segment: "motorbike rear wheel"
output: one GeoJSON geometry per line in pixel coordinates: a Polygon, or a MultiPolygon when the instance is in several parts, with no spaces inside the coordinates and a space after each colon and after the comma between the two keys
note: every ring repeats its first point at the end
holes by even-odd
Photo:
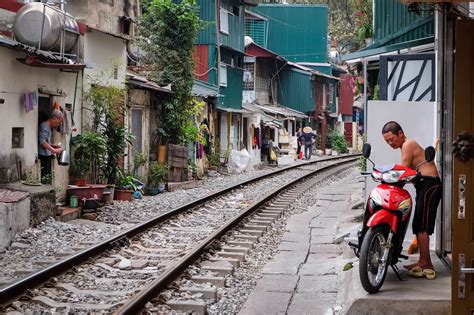
{"type": "Polygon", "coordinates": [[[390,255],[386,255],[385,262],[383,259],[385,252],[390,250],[390,247],[386,246],[386,243],[389,232],[389,228],[386,226],[377,226],[369,228],[363,240],[360,252],[359,273],[362,286],[369,293],[375,293],[379,291],[384,282],[388,267],[388,263],[390,255]]]}

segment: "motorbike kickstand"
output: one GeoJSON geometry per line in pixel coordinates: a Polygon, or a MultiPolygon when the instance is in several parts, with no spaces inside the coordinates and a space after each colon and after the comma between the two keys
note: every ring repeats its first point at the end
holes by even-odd
{"type": "Polygon", "coordinates": [[[399,271],[398,267],[395,265],[391,265],[391,267],[395,273],[397,277],[400,281],[406,281],[406,279],[403,279],[400,274],[399,271]]]}

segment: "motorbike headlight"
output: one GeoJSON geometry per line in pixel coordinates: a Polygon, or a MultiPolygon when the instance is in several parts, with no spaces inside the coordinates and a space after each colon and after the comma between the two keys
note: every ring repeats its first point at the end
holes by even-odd
{"type": "Polygon", "coordinates": [[[382,206],[382,197],[378,191],[377,190],[373,190],[371,193],[370,197],[373,202],[376,206],[382,206]]]}
{"type": "Polygon", "coordinates": [[[376,171],[375,171],[373,172],[372,173],[372,178],[375,180],[381,180],[382,178],[382,174],[380,172],[376,171]]]}
{"type": "Polygon", "coordinates": [[[383,172],[382,179],[383,181],[389,183],[393,183],[398,182],[400,177],[404,174],[405,171],[401,170],[395,171],[397,170],[392,170],[384,173],[383,172]]]}

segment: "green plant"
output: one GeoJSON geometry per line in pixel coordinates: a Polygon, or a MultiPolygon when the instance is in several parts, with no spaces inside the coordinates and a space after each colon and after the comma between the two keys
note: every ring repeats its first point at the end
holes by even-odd
{"type": "Polygon", "coordinates": [[[193,55],[194,45],[198,32],[204,24],[199,20],[198,10],[195,0],[183,0],[178,2],[171,0],[147,0],[143,2],[144,12],[138,23],[138,44],[148,55],[142,59],[141,73],[158,83],[164,85],[171,84],[173,95],[163,101],[161,109],[161,117],[162,125],[157,129],[161,143],[185,144],[196,138],[197,133],[191,126],[196,103],[192,99],[192,88],[194,81],[194,60],[193,55]]]}
{"type": "Polygon", "coordinates": [[[352,5],[354,9],[355,14],[355,23],[357,31],[357,35],[359,40],[359,44],[363,45],[365,39],[373,37],[373,19],[372,4],[373,6],[372,0],[352,0],[352,5]]]}
{"type": "Polygon", "coordinates": [[[92,130],[101,133],[105,140],[107,153],[104,155],[100,165],[100,170],[106,178],[107,183],[111,184],[116,183],[119,177],[120,167],[119,161],[126,155],[125,150],[129,142],[131,144],[132,136],[124,126],[122,122],[125,109],[123,105],[126,93],[125,89],[112,86],[102,86],[97,84],[92,86],[86,94],[86,99],[92,104],[93,112],[93,121],[92,130]]]}
{"type": "Polygon", "coordinates": [[[152,162],[149,167],[148,180],[148,187],[156,188],[162,183],[166,182],[168,173],[168,166],[166,165],[162,165],[156,162],[152,162]]]}
{"type": "Polygon", "coordinates": [[[119,175],[117,183],[117,189],[130,190],[136,191],[138,189],[137,188],[134,182],[133,177],[131,174],[124,174],[121,172],[120,171],[118,175],[119,175]]]}
{"type": "Polygon", "coordinates": [[[72,170],[77,172],[78,175],[84,175],[88,174],[91,181],[97,183],[100,179],[100,169],[104,162],[108,153],[107,140],[102,133],[93,131],[88,131],[83,134],[72,138],[72,145],[74,149],[74,158],[72,162],[73,167],[72,170]]]}
{"type": "Polygon", "coordinates": [[[37,175],[33,174],[35,173],[31,171],[29,172],[27,172],[22,181],[23,184],[27,185],[40,186],[41,184],[41,180],[39,180],[37,175]]]}
{"type": "Polygon", "coordinates": [[[348,151],[347,148],[347,144],[344,135],[334,130],[330,130],[329,129],[327,139],[328,137],[327,145],[328,143],[329,147],[335,150],[339,153],[345,153],[348,151]]]}
{"type": "Polygon", "coordinates": [[[52,172],[51,174],[43,175],[41,178],[41,184],[50,185],[52,185],[54,179],[54,175],[52,172]]]}
{"type": "Polygon", "coordinates": [[[372,100],[380,100],[380,90],[379,85],[377,85],[374,87],[372,100]]]}
{"type": "Polygon", "coordinates": [[[210,153],[206,154],[209,166],[213,166],[218,167],[220,164],[220,153],[221,155],[220,145],[218,139],[215,139],[217,140],[213,142],[213,147],[210,153]]]}
{"type": "MultiPolygon", "coordinates": [[[[367,169],[367,158],[361,156],[358,161],[358,165],[357,163],[358,168],[362,171],[366,171],[367,169]]],[[[365,134],[363,134],[362,137],[363,144],[365,144],[367,141],[367,135],[365,134]]]]}
{"type": "Polygon", "coordinates": [[[134,156],[133,161],[133,173],[136,177],[137,175],[138,169],[142,166],[144,166],[148,161],[148,160],[145,155],[141,154],[143,153],[138,153],[134,156]]]}

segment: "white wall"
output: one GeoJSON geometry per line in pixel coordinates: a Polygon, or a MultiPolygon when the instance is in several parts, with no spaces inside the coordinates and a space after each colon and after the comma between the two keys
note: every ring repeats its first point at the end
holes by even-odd
{"type": "MultiPolygon", "coordinates": [[[[5,100],[4,104],[0,104],[0,115],[2,123],[0,125],[0,169],[5,168],[10,169],[10,176],[16,177],[16,160],[21,160],[23,171],[27,168],[32,168],[37,154],[38,142],[38,107],[28,113],[24,110],[23,93],[37,90],[39,86],[50,91],[62,90],[67,96],[57,98],[62,107],[66,103],[73,103],[76,74],[64,72],[58,70],[30,67],[19,62],[15,59],[24,55],[10,49],[0,47],[0,67],[2,74],[0,78],[0,98],[5,100]],[[24,127],[24,147],[20,149],[12,149],[12,127],[24,127]]],[[[56,185],[62,187],[66,184],[68,179],[66,167],[55,167],[56,185]]],[[[74,114],[74,121],[79,125],[81,120],[80,103],[80,91],[82,83],[79,74],[78,91],[76,99],[76,110],[74,114]]],[[[63,146],[70,141],[56,132],[53,136],[55,142],[62,142],[63,146]]]]}
{"type": "Polygon", "coordinates": [[[124,40],[101,32],[92,30],[87,32],[84,37],[84,60],[87,66],[84,72],[87,83],[98,81],[104,84],[125,87],[127,58],[126,45],[124,40]],[[117,78],[113,78],[113,72],[114,66],[118,66],[118,74],[117,78]]]}
{"type": "MultiPolygon", "coordinates": [[[[397,121],[401,126],[407,138],[413,139],[419,143],[423,148],[434,145],[437,134],[437,107],[435,102],[400,102],[378,101],[368,101],[368,109],[367,142],[372,145],[371,158],[376,164],[380,165],[400,163],[401,154],[399,149],[395,150],[388,145],[383,138],[381,131],[385,123],[389,121],[397,121]]],[[[374,188],[376,184],[370,177],[365,180],[367,184],[366,195],[374,188]]],[[[412,185],[407,185],[405,188],[409,191],[414,199],[415,191],[412,185]]],[[[372,164],[368,163],[368,169],[372,164]]]]}

